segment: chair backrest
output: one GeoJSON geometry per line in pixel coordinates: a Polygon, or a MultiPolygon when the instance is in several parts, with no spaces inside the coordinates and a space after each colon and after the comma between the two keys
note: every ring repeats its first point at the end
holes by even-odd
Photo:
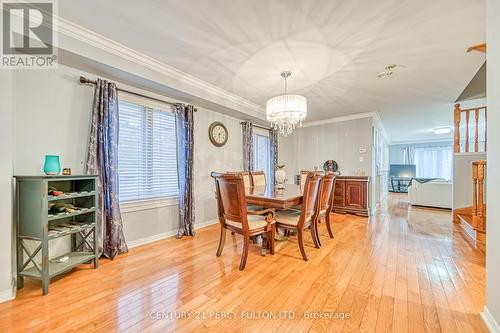
{"type": "Polygon", "coordinates": [[[253,186],[266,186],[266,177],[264,171],[255,171],[251,172],[253,186]]]}
{"type": "Polygon", "coordinates": [[[305,170],[301,170],[300,173],[300,187],[302,191],[304,188],[305,182],[310,171],[305,170]]]}
{"type": "Polygon", "coordinates": [[[240,173],[242,176],[243,177],[244,187],[249,187],[253,186],[251,177],[250,172],[240,172],[240,173]]]}
{"type": "Polygon", "coordinates": [[[320,205],[320,211],[322,210],[326,210],[330,212],[333,206],[334,193],[335,179],[335,174],[332,172],[328,172],[323,178],[322,184],[322,188],[320,202],[319,207],[320,205]]]}
{"type": "Polygon", "coordinates": [[[219,220],[221,224],[225,225],[225,221],[228,220],[242,224],[242,229],[248,231],[249,227],[248,226],[246,202],[245,192],[243,180],[243,176],[238,173],[220,173],[212,172],[210,176],[214,177],[217,199],[219,220]]]}
{"type": "Polygon", "coordinates": [[[302,207],[301,218],[299,223],[303,224],[306,219],[311,216],[319,214],[319,198],[321,189],[323,174],[313,172],[309,172],[306,178],[304,186],[303,194],[302,207]]]}

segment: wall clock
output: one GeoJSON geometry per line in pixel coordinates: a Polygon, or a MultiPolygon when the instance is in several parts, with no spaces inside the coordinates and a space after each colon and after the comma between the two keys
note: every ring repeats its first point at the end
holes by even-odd
{"type": "Polygon", "coordinates": [[[210,125],[209,130],[209,137],[212,144],[218,147],[221,147],[225,145],[228,139],[228,132],[226,127],[220,122],[214,122],[210,125]]]}

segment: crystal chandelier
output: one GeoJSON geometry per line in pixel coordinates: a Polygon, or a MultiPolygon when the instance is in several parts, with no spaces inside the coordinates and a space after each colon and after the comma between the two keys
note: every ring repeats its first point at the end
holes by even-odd
{"type": "Polygon", "coordinates": [[[266,104],[266,112],[267,120],[271,123],[273,127],[279,131],[280,135],[285,137],[292,133],[297,125],[302,126],[302,121],[306,118],[307,112],[307,102],[305,96],[287,94],[287,78],[291,76],[291,71],[285,71],[280,74],[284,79],[284,94],[282,95],[276,96],[268,100],[266,104]]]}

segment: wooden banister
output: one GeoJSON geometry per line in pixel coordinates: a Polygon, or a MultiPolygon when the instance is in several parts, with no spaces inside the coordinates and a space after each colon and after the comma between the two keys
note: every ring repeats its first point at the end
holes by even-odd
{"type": "Polygon", "coordinates": [[[484,153],[486,150],[486,134],[487,110],[486,106],[467,109],[461,109],[460,104],[456,103],[454,109],[454,153],[461,153],[461,149],[460,145],[461,143],[460,133],[460,129],[462,117],[462,113],[465,113],[465,139],[463,152],[468,152],[472,149],[470,147],[469,128],[470,114],[473,110],[475,119],[474,126],[474,152],[480,152],[479,147],[479,125],[480,114],[484,109],[485,125],[485,130],[484,153]]]}
{"type": "Polygon", "coordinates": [[[486,169],[486,161],[474,161],[472,164],[472,173],[473,191],[472,214],[472,227],[476,230],[483,233],[486,231],[486,210],[484,194],[484,181],[486,169]]]}

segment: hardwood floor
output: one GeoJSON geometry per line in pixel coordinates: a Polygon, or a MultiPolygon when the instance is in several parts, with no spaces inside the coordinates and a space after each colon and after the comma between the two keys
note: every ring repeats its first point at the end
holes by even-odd
{"type": "Polygon", "coordinates": [[[241,238],[227,234],[226,246],[220,259],[215,256],[219,234],[218,224],[199,230],[196,238],[167,239],[136,248],[112,262],[102,259],[100,269],[81,269],[57,279],[50,285],[49,296],[41,296],[40,284],[26,278],[25,288],[19,291],[16,300],[0,304],[0,332],[48,331],[53,332],[169,331],[258,332],[323,332],[327,331],[366,332],[488,332],[479,315],[483,308],[485,284],[485,254],[471,247],[451,221],[451,212],[409,207],[404,194],[391,194],[387,203],[370,220],[352,215],[335,215],[333,224],[335,238],[330,240],[324,223],[320,224],[320,233],[323,246],[318,250],[313,247],[310,234],[306,234],[308,262],[302,260],[295,238],[277,244],[276,254],[262,257],[257,246],[252,246],[245,271],[238,271],[241,249],[241,238]],[[321,316],[313,320],[304,314],[321,316]],[[169,319],[170,314],[185,318],[169,319]],[[274,315],[282,319],[268,318],[274,315]]]}

